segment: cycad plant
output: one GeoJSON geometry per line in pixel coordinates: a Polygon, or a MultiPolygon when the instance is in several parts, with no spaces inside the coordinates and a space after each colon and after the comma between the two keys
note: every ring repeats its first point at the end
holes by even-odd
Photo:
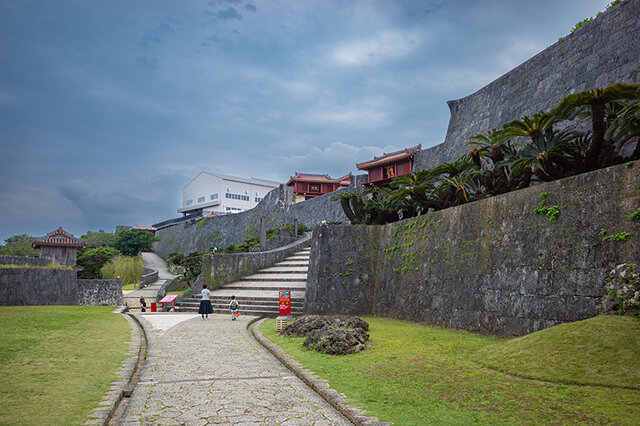
{"type": "MultiPolygon", "coordinates": [[[[630,159],[635,160],[640,159],[640,102],[636,102],[622,108],[617,115],[615,119],[611,121],[605,134],[605,138],[613,141],[615,148],[618,152],[622,149],[625,144],[634,139],[637,140],[636,146],[632,154],[630,159]]],[[[640,88],[636,92],[637,98],[640,99],[640,88]]]]}
{"type": "MultiPolygon", "coordinates": [[[[494,129],[472,136],[469,145],[469,151],[467,155],[472,161],[476,167],[477,180],[482,184],[487,194],[492,195],[508,192],[517,188],[529,186],[531,173],[525,169],[518,174],[514,173],[509,167],[510,161],[517,155],[517,151],[513,144],[511,139],[503,129],[494,129]]],[[[476,198],[481,194],[477,193],[476,198]]]]}
{"type": "Polygon", "coordinates": [[[519,120],[512,121],[503,125],[503,132],[504,136],[509,138],[520,137],[527,137],[533,142],[544,134],[544,132],[552,128],[553,124],[558,121],[558,116],[548,112],[541,111],[530,117],[526,116],[519,120]]]}
{"type": "Polygon", "coordinates": [[[525,168],[530,167],[533,169],[533,173],[539,180],[547,182],[569,176],[574,173],[571,166],[570,154],[572,150],[571,139],[571,133],[565,131],[561,132],[555,132],[551,130],[544,133],[525,145],[514,158],[510,164],[513,171],[517,174],[524,172],[525,168]]]}
{"type": "Polygon", "coordinates": [[[605,138],[607,127],[606,117],[607,113],[607,104],[618,103],[629,100],[640,100],[640,83],[629,84],[621,83],[616,83],[606,88],[597,88],[582,92],[565,96],[562,101],[553,108],[551,113],[558,117],[570,118],[577,111],[585,111],[590,112],[592,137],[591,144],[585,155],[585,170],[590,171],[613,162],[605,158],[600,158],[603,153],[615,153],[614,147],[609,147],[605,138]]]}
{"type": "Polygon", "coordinates": [[[331,201],[339,201],[344,212],[352,225],[366,224],[370,218],[365,208],[365,201],[363,193],[353,191],[351,192],[345,192],[331,196],[331,201]]]}
{"type": "Polygon", "coordinates": [[[391,187],[393,190],[390,195],[392,199],[400,203],[403,211],[409,212],[415,209],[410,205],[413,204],[421,211],[427,211],[429,207],[428,204],[429,197],[435,186],[436,179],[430,170],[417,171],[418,172],[401,176],[394,179],[391,183],[391,187]]]}

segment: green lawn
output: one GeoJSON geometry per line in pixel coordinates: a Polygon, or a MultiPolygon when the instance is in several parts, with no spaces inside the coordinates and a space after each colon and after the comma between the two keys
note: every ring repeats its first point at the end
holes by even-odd
{"type": "Polygon", "coordinates": [[[139,283],[138,282],[136,283],[126,284],[121,288],[125,291],[130,291],[134,290],[139,289],[139,283]]]}
{"type": "Polygon", "coordinates": [[[370,342],[366,350],[358,354],[343,356],[324,355],[302,348],[303,338],[281,338],[275,331],[275,320],[268,320],[259,327],[265,336],[279,345],[301,364],[329,382],[332,388],[347,395],[349,402],[366,410],[380,420],[403,424],[637,424],[640,417],[640,390],[613,387],[580,385],[567,383],[599,383],[606,385],[632,386],[639,388],[640,343],[639,320],[627,317],[604,316],[585,321],[556,327],[517,339],[506,340],[467,333],[440,329],[388,319],[366,318],[370,325],[370,342]],[[529,379],[498,371],[494,367],[523,376],[537,376],[547,381],[529,379]],[[576,347],[565,346],[557,351],[550,350],[566,341],[576,347]],[[588,369],[580,369],[580,361],[587,358],[588,369]],[[597,365],[596,375],[589,370],[597,365]]]}
{"type": "Polygon", "coordinates": [[[0,326],[3,335],[0,347],[0,364],[3,368],[2,385],[0,389],[0,424],[81,424],[106,393],[125,359],[131,334],[129,323],[120,315],[112,314],[113,307],[36,306],[32,307],[0,307],[0,326]]]}

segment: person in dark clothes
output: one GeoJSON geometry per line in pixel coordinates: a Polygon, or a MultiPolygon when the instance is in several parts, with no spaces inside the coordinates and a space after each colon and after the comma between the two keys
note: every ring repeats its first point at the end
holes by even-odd
{"type": "Polygon", "coordinates": [[[202,298],[198,312],[202,315],[202,320],[208,319],[209,314],[213,313],[212,306],[210,300],[210,290],[208,290],[207,285],[204,283],[202,293],[201,291],[202,298]]]}
{"type": "Polygon", "coordinates": [[[141,312],[146,312],[146,307],[147,305],[145,300],[143,296],[141,296],[139,301],[141,308],[141,312]]]}

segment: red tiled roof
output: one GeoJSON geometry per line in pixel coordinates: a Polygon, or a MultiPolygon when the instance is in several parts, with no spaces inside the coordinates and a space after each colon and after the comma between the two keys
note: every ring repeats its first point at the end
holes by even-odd
{"type": "Polygon", "coordinates": [[[152,226],[147,226],[137,225],[132,228],[132,229],[137,230],[144,230],[154,232],[158,230],[152,226]]]}
{"type": "Polygon", "coordinates": [[[196,219],[195,222],[198,222],[206,218],[213,217],[215,217],[219,215],[217,214],[212,212],[208,214],[196,219]]]}
{"type": "Polygon", "coordinates": [[[353,177],[352,173],[350,173],[340,178],[340,185],[343,186],[349,186],[351,182],[352,177],[353,177]]]}
{"type": "Polygon", "coordinates": [[[390,153],[386,153],[381,156],[376,157],[372,160],[366,162],[360,163],[356,163],[357,168],[360,170],[366,170],[378,166],[395,162],[399,160],[413,156],[416,152],[421,151],[421,143],[419,145],[399,151],[394,152],[390,153]]]}
{"type": "Polygon", "coordinates": [[[57,230],[53,231],[42,237],[38,237],[33,239],[32,246],[35,248],[42,246],[54,246],[77,247],[81,248],[87,245],[86,241],[79,239],[75,237],[71,234],[63,230],[61,226],[57,230]]]}
{"type": "Polygon", "coordinates": [[[340,183],[340,179],[331,178],[328,174],[311,174],[296,172],[294,176],[291,176],[289,181],[284,185],[289,186],[294,182],[324,183],[340,183]]]}

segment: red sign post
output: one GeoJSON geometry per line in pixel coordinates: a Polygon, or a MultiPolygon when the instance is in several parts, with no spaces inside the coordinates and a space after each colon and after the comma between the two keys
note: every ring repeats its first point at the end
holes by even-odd
{"type": "Polygon", "coordinates": [[[291,295],[290,291],[279,291],[279,316],[291,316],[291,295]]]}

